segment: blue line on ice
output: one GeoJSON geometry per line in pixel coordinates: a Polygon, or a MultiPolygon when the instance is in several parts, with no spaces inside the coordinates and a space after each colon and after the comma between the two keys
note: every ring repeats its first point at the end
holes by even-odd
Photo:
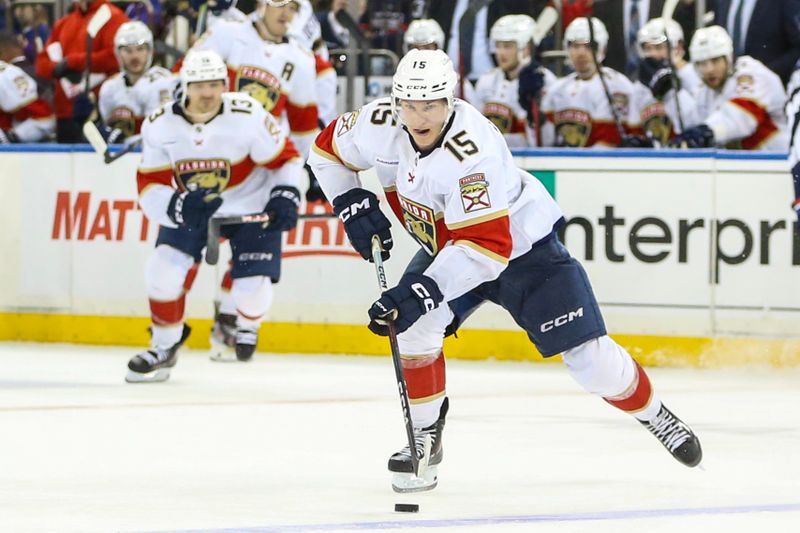
{"type": "Polygon", "coordinates": [[[378,521],[370,522],[333,523],[297,525],[283,525],[239,528],[179,530],[161,531],[157,533],[284,533],[341,530],[373,530],[409,528],[435,528],[511,524],[617,520],[706,515],[793,512],[800,512],[800,503],[691,508],[659,509],[557,514],[524,515],[443,519],[378,521]]]}

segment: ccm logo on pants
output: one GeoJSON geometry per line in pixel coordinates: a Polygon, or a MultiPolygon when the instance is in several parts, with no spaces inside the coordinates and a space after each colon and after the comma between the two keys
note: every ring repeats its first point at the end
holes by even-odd
{"type": "Polygon", "coordinates": [[[552,320],[550,320],[540,325],[540,331],[543,333],[562,326],[578,318],[583,317],[583,307],[581,307],[576,310],[560,316],[552,320]]]}

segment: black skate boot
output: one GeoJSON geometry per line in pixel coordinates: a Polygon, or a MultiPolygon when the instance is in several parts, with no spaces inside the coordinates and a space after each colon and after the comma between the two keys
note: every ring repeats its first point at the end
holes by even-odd
{"type": "Polygon", "coordinates": [[[187,324],[184,324],[182,334],[180,340],[169,348],[152,348],[138,354],[131,359],[128,364],[129,371],[125,379],[128,383],[151,382],[162,382],[167,380],[170,375],[170,369],[175,366],[177,359],[177,354],[178,350],[190,335],[191,329],[187,324]]]}
{"type": "Polygon", "coordinates": [[[235,348],[236,358],[240,361],[245,362],[250,361],[255,351],[258,338],[258,330],[240,328],[236,331],[235,348]]]}
{"type": "Polygon", "coordinates": [[[657,416],[649,422],[640,421],[665,447],[678,461],[689,467],[696,467],[702,461],[702,452],[700,441],[691,429],[662,404],[657,416]]]}
{"type": "Polygon", "coordinates": [[[236,341],[236,315],[220,313],[216,313],[210,336],[211,350],[210,359],[214,361],[223,362],[237,361],[234,349],[235,349],[236,341]]]}
{"type": "Polygon", "coordinates": [[[446,396],[440,410],[439,419],[434,424],[422,429],[414,428],[416,450],[419,458],[423,458],[426,437],[430,436],[431,442],[430,453],[426,468],[420,472],[420,477],[415,476],[409,446],[407,445],[401,450],[390,457],[388,464],[389,471],[393,472],[392,487],[394,491],[402,493],[427,491],[436,488],[438,481],[438,466],[443,458],[442,438],[446,415],[449,408],[449,401],[446,396]]]}

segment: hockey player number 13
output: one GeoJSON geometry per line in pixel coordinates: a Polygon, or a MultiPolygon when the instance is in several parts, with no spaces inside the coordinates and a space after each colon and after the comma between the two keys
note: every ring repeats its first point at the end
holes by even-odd
{"type": "Polygon", "coordinates": [[[470,156],[476,154],[479,150],[474,142],[468,138],[464,138],[468,133],[463,129],[444,144],[444,148],[448,150],[461,162],[464,160],[465,156],[470,156]]]}

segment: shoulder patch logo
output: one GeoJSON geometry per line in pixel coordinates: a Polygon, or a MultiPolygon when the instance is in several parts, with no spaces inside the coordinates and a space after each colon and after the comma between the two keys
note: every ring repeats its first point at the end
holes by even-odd
{"type": "Polygon", "coordinates": [[[338,124],[336,134],[338,138],[343,135],[349,131],[354,127],[360,112],[360,109],[355,111],[346,113],[343,115],[341,117],[338,124]]]}
{"type": "Polygon", "coordinates": [[[459,184],[463,208],[465,213],[470,213],[484,209],[491,208],[491,202],[488,189],[489,184],[483,173],[476,173],[459,179],[459,184]]]}

